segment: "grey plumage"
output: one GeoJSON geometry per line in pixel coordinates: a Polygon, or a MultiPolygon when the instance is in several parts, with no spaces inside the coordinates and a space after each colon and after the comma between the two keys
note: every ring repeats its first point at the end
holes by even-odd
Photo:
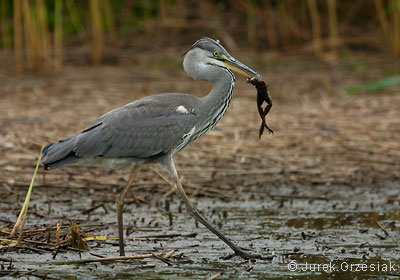
{"type": "Polygon", "coordinates": [[[198,41],[185,53],[183,65],[187,74],[195,79],[213,82],[213,88],[209,94],[201,98],[186,94],[172,93],[159,94],[139,99],[105,114],[96,120],[80,133],[72,137],[46,146],[43,151],[42,163],[46,169],[54,169],[70,163],[102,164],[113,167],[134,166],[130,179],[117,201],[117,210],[120,250],[120,254],[124,256],[122,211],[124,198],[135,176],[142,164],[157,163],[169,172],[191,215],[214,233],[239,255],[244,258],[255,257],[245,252],[208,223],[192,205],[186,195],[178,177],[173,161],[172,156],[212,129],[225,113],[233,95],[235,78],[231,70],[247,76],[258,75],[254,71],[232,57],[218,42],[208,38],[203,38],[198,41]]]}
{"type": "Polygon", "coordinates": [[[44,156],[42,160],[46,169],[53,169],[80,159],[102,157],[106,159],[130,158],[132,162],[149,160],[153,161],[155,157],[169,153],[183,142],[185,136],[201,118],[201,114],[197,114],[195,108],[199,108],[199,99],[190,95],[172,94],[160,94],[137,100],[122,107],[109,112],[99,118],[79,134],[71,138],[57,142],[46,147],[43,152],[44,156]],[[188,113],[177,111],[178,106],[183,106],[188,109],[188,113]]]}
{"type": "Polygon", "coordinates": [[[216,125],[226,111],[232,97],[235,79],[233,73],[228,69],[215,65],[200,75],[198,74],[206,64],[192,63],[207,51],[214,50],[228,57],[231,57],[224,48],[213,40],[204,37],[194,44],[185,54],[184,67],[188,74],[194,78],[214,82],[214,88],[207,96],[200,98],[187,94],[168,93],[155,95],[143,98],[130,103],[120,108],[111,111],[100,117],[78,135],[49,145],[44,149],[42,161],[46,169],[54,169],[70,163],[77,162],[88,163],[103,162],[109,159],[113,159],[115,164],[117,159],[121,159],[122,165],[153,162],[159,157],[169,153],[173,154],[181,150],[188,144],[206,133],[216,125]],[[187,112],[178,110],[181,105],[187,112]]]}

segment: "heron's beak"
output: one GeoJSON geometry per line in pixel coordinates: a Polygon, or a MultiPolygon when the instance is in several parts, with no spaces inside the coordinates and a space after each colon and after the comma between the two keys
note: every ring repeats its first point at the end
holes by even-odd
{"type": "Polygon", "coordinates": [[[229,56],[221,55],[222,61],[225,67],[234,71],[247,77],[250,77],[259,76],[259,74],[244,64],[234,58],[235,57],[229,56]]]}

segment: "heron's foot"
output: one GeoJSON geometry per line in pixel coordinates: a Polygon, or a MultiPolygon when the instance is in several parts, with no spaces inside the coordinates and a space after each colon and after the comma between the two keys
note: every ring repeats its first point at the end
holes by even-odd
{"type": "Polygon", "coordinates": [[[247,252],[246,253],[244,249],[238,249],[234,251],[234,253],[224,257],[221,259],[228,260],[235,256],[238,256],[246,260],[252,260],[259,259],[263,259],[263,257],[261,255],[257,254],[252,254],[247,252]]]}
{"type": "Polygon", "coordinates": [[[235,250],[235,255],[236,255],[244,259],[248,260],[261,259],[262,257],[261,255],[257,254],[253,254],[246,252],[243,250],[237,250],[236,252],[235,250]]]}

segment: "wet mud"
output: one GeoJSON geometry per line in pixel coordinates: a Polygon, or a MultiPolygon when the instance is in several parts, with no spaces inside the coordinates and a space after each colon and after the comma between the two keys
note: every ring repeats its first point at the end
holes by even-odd
{"type": "MultiPolygon", "coordinates": [[[[394,279],[399,276],[400,234],[398,227],[400,222],[399,201],[391,199],[399,191],[395,183],[388,183],[367,192],[363,189],[343,186],[334,188],[305,186],[298,188],[287,186],[254,190],[237,201],[224,201],[220,199],[200,198],[192,199],[207,218],[239,245],[261,255],[266,259],[248,262],[236,257],[224,260],[232,252],[211,233],[193,220],[187,213],[178,196],[147,195],[144,199],[137,199],[133,192],[127,201],[124,216],[127,235],[126,255],[173,252],[167,260],[152,258],[135,260],[85,263],[73,263],[74,261],[92,259],[102,256],[118,256],[118,248],[114,201],[99,202],[101,198],[86,192],[75,193],[70,190],[63,191],[39,188],[33,199],[31,212],[28,216],[23,246],[7,249],[2,241],[1,270],[2,276],[34,277],[50,279],[202,279],[215,276],[219,279],[288,279],[292,277],[299,279],[343,279],[351,275],[373,279],[379,275],[394,279]],[[82,234],[86,234],[90,250],[80,252],[65,248],[56,252],[54,245],[55,225],[58,221],[63,225],[61,236],[67,235],[70,219],[78,222],[82,234]],[[360,264],[367,265],[367,269],[362,270],[360,264]]],[[[3,202],[1,220],[1,238],[8,239],[6,233],[15,218],[3,202]]]]}

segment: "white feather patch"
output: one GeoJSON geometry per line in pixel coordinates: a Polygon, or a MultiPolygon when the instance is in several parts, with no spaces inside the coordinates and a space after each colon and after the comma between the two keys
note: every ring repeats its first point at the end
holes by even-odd
{"type": "Polygon", "coordinates": [[[185,107],[182,105],[178,106],[175,110],[177,112],[183,114],[189,114],[189,110],[185,107]]]}
{"type": "Polygon", "coordinates": [[[183,135],[183,139],[184,139],[191,136],[194,132],[196,127],[194,126],[188,133],[183,135]]]}

